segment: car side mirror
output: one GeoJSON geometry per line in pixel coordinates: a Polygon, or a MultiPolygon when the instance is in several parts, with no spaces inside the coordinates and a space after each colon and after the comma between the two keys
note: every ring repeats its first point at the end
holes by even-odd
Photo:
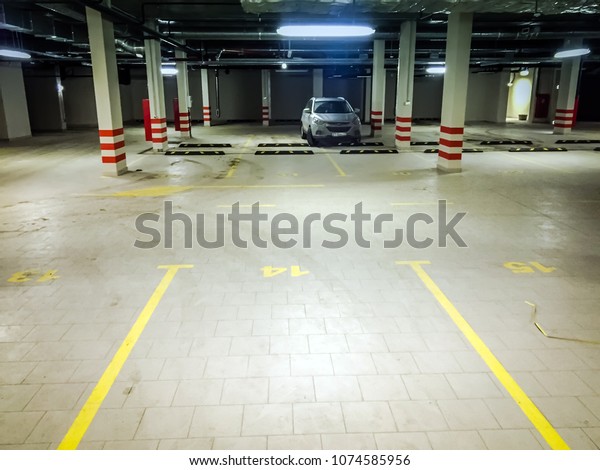
{"type": "Polygon", "coordinates": [[[310,108],[304,108],[303,111],[303,113],[310,113],[310,108]]]}
{"type": "Polygon", "coordinates": [[[360,108],[354,108],[354,112],[355,114],[359,114],[360,112],[360,108]]]}

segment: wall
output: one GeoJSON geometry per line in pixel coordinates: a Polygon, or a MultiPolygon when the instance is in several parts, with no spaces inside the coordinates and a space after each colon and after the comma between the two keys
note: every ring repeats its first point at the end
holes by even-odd
{"type": "Polygon", "coordinates": [[[471,73],[469,77],[467,101],[465,119],[466,122],[475,122],[479,121],[494,122],[506,122],[507,101],[509,96],[507,83],[509,78],[508,73],[504,72],[497,73],[471,73]]]}
{"type": "Polygon", "coordinates": [[[327,97],[336,97],[340,96],[346,98],[352,107],[361,109],[361,113],[364,109],[364,78],[327,78],[326,74],[324,74],[323,89],[323,95],[327,97]]]}
{"type": "Polygon", "coordinates": [[[518,73],[514,73],[513,85],[509,87],[508,98],[507,112],[506,114],[507,118],[518,118],[519,115],[528,115],[529,113],[532,85],[531,75],[522,78],[518,73]]]}
{"type": "Polygon", "coordinates": [[[22,69],[20,64],[4,64],[0,66],[0,139],[6,140],[29,136],[31,135],[24,82],[22,69]]]}
{"type": "Polygon", "coordinates": [[[69,129],[92,127],[97,127],[97,119],[95,99],[91,67],[78,67],[76,68],[69,68],[68,73],[63,80],[66,121],[69,129]]]}
{"type": "Polygon", "coordinates": [[[441,114],[443,87],[443,76],[434,76],[432,77],[415,77],[413,92],[413,119],[430,119],[441,120],[441,114]]]}
{"type": "Polygon", "coordinates": [[[272,120],[291,120],[299,122],[302,110],[307,102],[312,96],[313,90],[312,71],[305,73],[272,73],[271,80],[272,120]],[[293,89],[293,93],[289,92],[293,89]]]}
{"type": "Polygon", "coordinates": [[[61,83],[60,76],[60,71],[56,68],[52,67],[50,68],[32,69],[26,71],[24,79],[31,130],[40,132],[51,131],[63,131],[66,127],[66,110],[63,103],[66,96],[66,92],[60,93],[57,86],[61,83]]]}

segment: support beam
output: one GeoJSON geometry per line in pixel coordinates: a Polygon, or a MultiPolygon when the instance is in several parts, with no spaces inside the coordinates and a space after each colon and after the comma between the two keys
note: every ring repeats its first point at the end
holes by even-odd
{"type": "Polygon", "coordinates": [[[206,128],[211,126],[211,110],[210,101],[209,84],[208,69],[203,68],[201,71],[201,80],[202,96],[203,118],[203,124],[206,128]]]}
{"type": "Polygon", "coordinates": [[[472,25],[472,13],[453,12],[449,14],[446,53],[446,68],[444,81],[438,160],[437,169],[448,172],[460,172],[467,96],[472,25]]]}
{"type": "Polygon", "coordinates": [[[106,169],[106,173],[112,175],[121,175],[127,171],[126,154],[120,95],[113,23],[103,18],[101,12],[87,7],[86,13],[90,47],[94,88],[99,129],[99,133],[102,162],[106,169]]]}
{"type": "MultiPolygon", "coordinates": [[[[562,59],[560,74],[559,91],[554,122],[554,134],[566,134],[571,133],[575,117],[575,107],[581,63],[581,57],[562,59]]],[[[581,47],[581,39],[574,40],[565,40],[565,48],[572,48],[581,47]]]]}
{"type": "Polygon", "coordinates": [[[373,49],[372,91],[371,110],[370,114],[371,132],[371,137],[379,137],[382,133],[384,110],[385,88],[385,70],[384,66],[385,40],[374,40],[373,49]]]}
{"type": "Polygon", "coordinates": [[[416,38],[416,21],[407,21],[402,23],[399,42],[398,70],[397,75],[397,87],[395,116],[395,143],[396,147],[410,147],[411,133],[413,91],[416,38]]]}
{"type": "Polygon", "coordinates": [[[313,96],[316,97],[323,97],[323,69],[313,69],[313,96]]]}
{"type": "Polygon", "coordinates": [[[186,62],[187,55],[184,51],[176,50],[175,53],[175,57],[182,60],[177,61],[176,67],[177,69],[177,89],[180,127],[179,136],[182,138],[190,138],[191,134],[191,118],[190,116],[191,100],[189,89],[187,60],[186,62]]]}
{"type": "Polygon", "coordinates": [[[144,41],[145,47],[145,51],[148,87],[151,119],[152,141],[152,146],[154,151],[159,152],[166,151],[168,145],[166,116],[163,79],[161,71],[161,56],[160,41],[153,39],[147,39],[144,41]]]}
{"type": "Polygon", "coordinates": [[[262,106],[261,110],[262,120],[262,126],[270,126],[271,108],[271,72],[269,69],[261,70],[261,86],[262,106]]]}

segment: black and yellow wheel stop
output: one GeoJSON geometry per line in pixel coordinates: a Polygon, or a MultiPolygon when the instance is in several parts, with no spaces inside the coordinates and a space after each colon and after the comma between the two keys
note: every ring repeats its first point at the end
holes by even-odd
{"type": "Polygon", "coordinates": [[[600,140],[558,140],[557,139],[556,144],[599,144],[600,140]]]}
{"type": "Polygon", "coordinates": [[[259,155],[263,156],[268,155],[314,155],[314,152],[311,150],[260,150],[255,152],[255,155],[259,155]]]}
{"type": "Polygon", "coordinates": [[[342,150],[341,149],[340,154],[396,154],[399,152],[395,149],[367,149],[355,150],[345,149],[347,150],[342,150]]]}
{"type": "Polygon", "coordinates": [[[564,152],[569,151],[565,148],[561,147],[519,147],[515,148],[512,148],[507,151],[511,152],[564,152]]]}
{"type": "Polygon", "coordinates": [[[203,150],[169,150],[165,152],[165,155],[176,156],[208,156],[225,155],[225,151],[203,150]]]}
{"type": "MultiPolygon", "coordinates": [[[[461,152],[464,153],[483,153],[484,151],[480,149],[472,148],[463,148],[461,152]]],[[[424,153],[438,153],[438,149],[426,149],[425,148],[424,153]]]]}
{"type": "Polygon", "coordinates": [[[259,142],[258,147],[308,147],[308,143],[260,143],[259,142]]]}
{"type": "Polygon", "coordinates": [[[379,147],[384,146],[384,142],[362,142],[356,143],[354,142],[350,143],[345,143],[341,142],[337,144],[337,146],[341,146],[360,147],[379,147]]]}
{"type": "Polygon", "coordinates": [[[488,140],[486,141],[482,141],[481,140],[480,145],[531,145],[533,141],[525,140],[488,140]]]}
{"type": "Polygon", "coordinates": [[[181,148],[227,148],[232,147],[232,145],[227,143],[183,143],[179,144],[180,149],[181,148]]]}
{"type": "Polygon", "coordinates": [[[437,141],[411,141],[410,144],[412,146],[436,146],[440,143],[437,141]]]}

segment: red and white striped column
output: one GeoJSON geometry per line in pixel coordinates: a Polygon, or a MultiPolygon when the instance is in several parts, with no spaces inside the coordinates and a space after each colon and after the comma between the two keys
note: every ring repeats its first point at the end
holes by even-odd
{"type": "Polygon", "coordinates": [[[555,113],[554,126],[554,134],[563,134],[571,132],[573,125],[575,113],[575,109],[559,109],[557,108],[555,113]]]}
{"type": "Polygon", "coordinates": [[[271,99],[271,95],[270,70],[261,70],[261,82],[262,100],[261,98],[262,104],[261,110],[262,126],[269,126],[271,114],[270,115],[271,99]]]}
{"type": "MultiPolygon", "coordinates": [[[[571,132],[575,118],[575,103],[577,95],[577,89],[581,63],[581,57],[573,57],[571,58],[562,59],[557,107],[554,122],[554,134],[566,134],[571,132]]],[[[582,43],[581,39],[565,40],[564,49],[580,47],[582,43]]]]}
{"type": "Polygon", "coordinates": [[[166,118],[151,118],[151,125],[152,139],[153,149],[158,150],[162,150],[166,148],[168,143],[167,130],[167,123],[166,118]]]}
{"type": "Polygon", "coordinates": [[[380,137],[382,133],[384,110],[385,84],[385,75],[384,62],[385,44],[385,40],[374,40],[373,47],[373,59],[372,82],[372,93],[370,117],[371,125],[371,137],[380,137]]]}
{"type": "Polygon", "coordinates": [[[453,11],[449,14],[447,36],[445,74],[444,80],[440,135],[437,168],[442,171],[451,172],[460,172],[462,168],[461,164],[464,128],[469,72],[470,50],[473,14],[453,11]]]}
{"type": "Polygon", "coordinates": [[[209,84],[208,69],[201,69],[201,78],[203,114],[203,125],[207,127],[211,127],[211,112],[210,101],[209,84]]]}
{"type": "Polygon", "coordinates": [[[124,136],[124,130],[122,127],[117,129],[100,129],[99,134],[102,163],[111,165],[122,166],[126,159],[125,143],[124,136]]]}
{"type": "Polygon", "coordinates": [[[103,18],[100,12],[87,7],[86,14],[90,45],[94,88],[99,129],[101,160],[107,174],[114,175],[121,175],[127,171],[126,154],[120,98],[113,23],[103,18]]]}
{"type": "Polygon", "coordinates": [[[395,121],[395,143],[396,147],[409,147],[411,139],[411,123],[412,119],[411,116],[396,116],[395,121]]]}
{"type": "Polygon", "coordinates": [[[395,146],[400,148],[403,147],[410,147],[411,135],[412,108],[416,35],[416,21],[407,21],[402,23],[399,41],[399,51],[397,77],[397,81],[395,131],[395,146]]]}
{"type": "Polygon", "coordinates": [[[187,55],[184,51],[176,50],[175,52],[175,56],[178,60],[176,65],[177,71],[177,89],[179,112],[179,119],[180,125],[179,136],[182,138],[190,138],[191,125],[189,108],[191,104],[189,89],[187,60],[187,55]]]}
{"type": "Polygon", "coordinates": [[[159,152],[166,151],[168,146],[167,137],[167,129],[163,79],[161,69],[161,54],[160,41],[153,39],[145,39],[145,52],[148,86],[150,109],[152,140],[152,147],[154,151],[159,152]]]}

